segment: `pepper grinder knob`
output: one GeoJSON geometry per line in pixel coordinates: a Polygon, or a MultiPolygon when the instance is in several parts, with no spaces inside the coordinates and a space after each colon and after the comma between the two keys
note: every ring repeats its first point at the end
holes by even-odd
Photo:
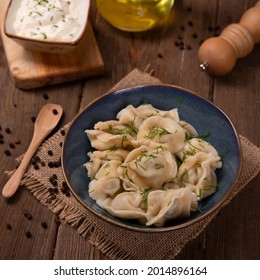
{"type": "Polygon", "coordinates": [[[219,37],[213,37],[208,39],[200,46],[198,54],[200,65],[200,69],[214,75],[220,76],[229,73],[233,68],[238,58],[243,57],[247,55],[253,50],[254,44],[260,42],[260,1],[258,1],[255,6],[247,10],[243,15],[239,23],[235,23],[227,26],[222,32],[219,37]]]}

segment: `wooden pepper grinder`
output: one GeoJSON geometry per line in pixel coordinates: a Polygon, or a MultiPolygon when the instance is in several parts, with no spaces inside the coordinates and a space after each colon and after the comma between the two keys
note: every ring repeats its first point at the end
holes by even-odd
{"type": "Polygon", "coordinates": [[[247,10],[243,15],[239,23],[237,24],[235,23],[230,25],[225,28],[219,37],[215,37],[208,39],[200,46],[198,54],[199,58],[200,66],[200,70],[209,72],[211,74],[220,76],[229,73],[233,68],[238,58],[243,57],[247,55],[253,50],[254,44],[260,42],[260,1],[258,1],[255,6],[247,10]]]}

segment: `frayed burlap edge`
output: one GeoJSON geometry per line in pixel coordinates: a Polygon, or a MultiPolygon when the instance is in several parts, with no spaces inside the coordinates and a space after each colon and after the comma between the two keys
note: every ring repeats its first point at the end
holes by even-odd
{"type": "MultiPolygon", "coordinates": [[[[251,180],[258,174],[260,163],[260,149],[250,142],[247,138],[240,136],[243,160],[243,165],[239,179],[231,194],[221,208],[207,216],[206,218],[191,226],[171,232],[150,235],[146,233],[138,233],[129,231],[110,224],[99,218],[82,206],[76,198],[71,195],[69,197],[60,191],[54,199],[48,190],[47,178],[52,172],[48,173],[49,169],[43,170],[34,170],[32,164],[28,169],[27,173],[24,176],[22,182],[42,204],[46,206],[54,213],[58,215],[61,220],[76,229],[81,236],[86,239],[104,254],[111,259],[174,259],[188,242],[197,237],[209,224],[223,206],[229,203],[237,193],[243,189],[247,184],[251,180]],[[131,247],[118,238],[118,236],[126,236],[129,241],[139,240],[140,246],[144,248],[147,240],[149,247],[149,251],[141,250],[137,247],[131,247]],[[167,240],[172,242],[167,242],[167,246],[163,247],[167,240]],[[163,250],[159,251],[162,246],[163,250]]],[[[158,79],[152,77],[137,70],[132,72],[111,90],[113,90],[139,84],[146,84],[161,83],[158,79]]],[[[47,150],[64,140],[61,131],[67,129],[67,125],[50,138],[44,142],[38,150],[36,154],[46,161],[50,160],[45,155],[47,150]]],[[[56,171],[58,173],[60,182],[63,177],[61,168],[57,168],[56,171]]],[[[61,148],[58,146],[55,160],[59,159],[61,152],[61,148]]],[[[61,188],[61,182],[58,187],[61,188]]]]}
{"type": "MultiPolygon", "coordinates": [[[[22,182],[42,204],[48,207],[53,213],[57,214],[62,221],[67,223],[77,230],[80,235],[85,238],[105,255],[112,259],[138,259],[138,256],[131,253],[124,248],[119,246],[113,242],[101,231],[99,226],[97,226],[97,217],[84,208],[74,197],[67,197],[61,194],[54,200],[50,200],[50,194],[45,185],[44,186],[38,177],[30,173],[27,173],[22,182]]],[[[249,159],[250,164],[244,164],[241,171],[241,175],[234,189],[222,207],[230,202],[235,196],[235,195],[245,187],[249,181],[257,175],[259,171],[260,159],[260,149],[251,143],[247,138],[240,136],[242,146],[243,158],[243,162],[247,163],[249,159]],[[252,159],[252,153],[254,156],[252,159]]],[[[220,209],[219,209],[194,225],[176,231],[175,236],[178,242],[171,244],[171,242],[168,243],[168,251],[164,251],[164,254],[161,255],[160,259],[174,259],[188,242],[197,237],[208,225],[217,214],[220,209]]],[[[53,136],[54,142],[60,141],[60,137],[53,136]]],[[[136,235],[134,233],[130,233],[126,231],[126,234],[136,235]]],[[[166,233],[166,235],[170,237],[171,233],[166,233]]],[[[146,259],[143,255],[141,258],[146,259]]],[[[151,255],[148,259],[152,259],[151,255]]],[[[123,230],[118,228],[121,232],[123,230]]]]}

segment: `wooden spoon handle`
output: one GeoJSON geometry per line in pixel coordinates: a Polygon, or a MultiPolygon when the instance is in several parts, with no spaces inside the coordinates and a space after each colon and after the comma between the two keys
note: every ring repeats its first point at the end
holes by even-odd
{"type": "Polygon", "coordinates": [[[2,191],[2,195],[7,198],[11,197],[16,191],[18,188],[20,184],[21,180],[32,157],[41,143],[50,131],[41,131],[41,133],[35,131],[30,145],[23,158],[23,159],[18,168],[12,176],[5,185],[2,191]]]}

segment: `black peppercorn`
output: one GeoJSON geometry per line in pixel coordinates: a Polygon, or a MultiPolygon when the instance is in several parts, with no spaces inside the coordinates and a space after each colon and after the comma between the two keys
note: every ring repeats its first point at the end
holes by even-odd
{"type": "Polygon", "coordinates": [[[52,110],[52,111],[54,115],[57,115],[58,113],[59,112],[55,109],[52,110]]]}
{"type": "Polygon", "coordinates": [[[47,223],[46,222],[42,222],[41,224],[42,228],[47,229],[48,227],[47,223]]]}
{"type": "Polygon", "coordinates": [[[30,239],[31,237],[32,239],[32,233],[29,231],[26,232],[26,237],[30,239]]]}
{"type": "Polygon", "coordinates": [[[23,215],[29,220],[32,220],[33,216],[32,218],[32,214],[27,211],[24,211],[23,215]]]}
{"type": "Polygon", "coordinates": [[[5,130],[7,134],[10,134],[11,132],[10,128],[6,128],[5,130]]]}
{"type": "Polygon", "coordinates": [[[12,226],[8,223],[7,225],[6,223],[6,227],[8,230],[12,230],[12,226]]]}
{"type": "Polygon", "coordinates": [[[5,150],[6,157],[7,156],[11,156],[11,152],[9,150],[5,150]]]}

